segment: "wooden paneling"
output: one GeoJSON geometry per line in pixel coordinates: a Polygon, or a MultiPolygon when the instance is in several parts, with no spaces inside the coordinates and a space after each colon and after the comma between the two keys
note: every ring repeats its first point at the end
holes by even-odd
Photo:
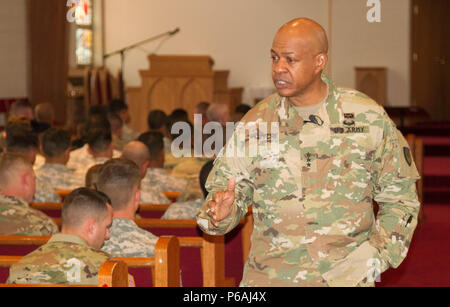
{"type": "Polygon", "coordinates": [[[66,1],[56,0],[37,1],[33,0],[27,0],[27,15],[29,71],[28,90],[29,101],[34,105],[44,102],[48,102],[52,104],[55,110],[55,117],[58,122],[64,123],[66,118],[66,90],[68,66],[68,23],[66,17],[67,12],[66,1]]]}
{"type": "Polygon", "coordinates": [[[412,105],[424,108],[430,115],[434,121],[450,121],[450,71],[449,67],[450,57],[449,39],[450,31],[449,19],[450,9],[450,1],[446,0],[412,0],[411,5],[411,74],[411,95],[412,105]]]}
{"type": "Polygon", "coordinates": [[[386,68],[382,67],[370,67],[366,68],[360,67],[356,67],[356,89],[362,92],[367,95],[374,100],[379,104],[383,106],[387,106],[387,72],[386,68]]]}
{"type": "Polygon", "coordinates": [[[127,89],[129,109],[131,117],[131,127],[138,131],[143,132],[147,130],[147,115],[150,110],[159,109],[169,114],[174,110],[178,108],[183,108],[188,112],[193,122],[193,114],[196,104],[201,101],[225,103],[231,106],[241,104],[242,94],[242,89],[229,89],[227,84],[229,71],[213,71],[214,62],[210,56],[162,56],[150,55],[149,59],[151,66],[151,70],[141,71],[142,87],[132,87],[127,89]]]}

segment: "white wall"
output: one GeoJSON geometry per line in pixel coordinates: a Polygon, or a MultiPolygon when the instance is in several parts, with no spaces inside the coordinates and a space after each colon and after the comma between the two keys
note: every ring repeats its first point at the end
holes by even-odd
{"type": "MultiPolygon", "coordinates": [[[[165,54],[210,55],[215,61],[214,70],[230,70],[229,87],[260,88],[273,87],[270,75],[270,50],[274,34],[282,24],[296,17],[305,16],[315,19],[326,27],[328,20],[328,0],[167,0],[106,0],[105,5],[105,52],[110,52],[161,33],[180,27],[181,31],[163,44],[156,53],[165,54]]],[[[150,67],[146,56],[159,46],[159,41],[150,43],[139,49],[129,52],[126,56],[124,77],[127,86],[138,86],[141,82],[138,71],[150,67]]],[[[107,60],[106,64],[114,73],[119,66],[119,56],[107,60]]]]}
{"type": "Polygon", "coordinates": [[[381,0],[381,23],[369,23],[366,18],[366,14],[369,9],[366,5],[367,0],[333,0],[332,8],[332,48],[331,52],[332,60],[332,75],[336,82],[342,86],[355,87],[355,66],[366,67],[382,66],[388,68],[388,105],[397,106],[410,106],[410,65],[409,61],[410,39],[410,0],[381,0]]]}
{"type": "MultiPolygon", "coordinates": [[[[292,18],[303,16],[315,19],[328,30],[328,0],[126,0],[105,0],[104,4],[105,52],[110,52],[163,32],[180,27],[182,31],[159,46],[160,41],[149,43],[139,49],[129,52],[126,57],[125,80],[128,86],[140,86],[139,70],[150,68],[146,55],[158,49],[157,54],[199,54],[212,56],[216,64],[214,68],[230,70],[229,86],[234,87],[243,86],[247,89],[272,88],[269,52],[274,34],[281,25],[292,18]]],[[[368,23],[366,19],[366,0],[331,0],[332,6],[331,68],[333,77],[338,84],[351,87],[355,86],[354,66],[386,66],[388,70],[388,103],[397,106],[410,105],[410,75],[409,58],[410,36],[410,0],[381,0],[382,8],[381,23],[368,23]]],[[[27,97],[26,11],[25,0],[0,0],[0,97],[27,97]]],[[[106,64],[114,73],[119,66],[119,57],[107,59],[106,64]]]]}
{"type": "Polygon", "coordinates": [[[25,0],[0,0],[0,99],[5,98],[12,98],[27,97],[27,41],[26,18],[26,9],[25,0]]]}

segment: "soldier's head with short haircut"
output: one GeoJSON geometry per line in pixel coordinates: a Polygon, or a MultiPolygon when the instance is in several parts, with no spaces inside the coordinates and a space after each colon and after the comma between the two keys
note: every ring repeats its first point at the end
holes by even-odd
{"type": "Polygon", "coordinates": [[[35,177],[31,162],[29,161],[28,157],[18,153],[2,153],[0,156],[0,194],[7,196],[11,196],[20,198],[30,203],[33,199],[35,191],[35,177]]]}
{"type": "Polygon", "coordinates": [[[106,152],[106,151],[111,150],[112,152],[112,138],[111,131],[109,130],[105,130],[101,128],[93,128],[88,131],[86,136],[89,147],[93,154],[96,155],[106,152]]]}
{"type": "Polygon", "coordinates": [[[21,100],[13,103],[10,108],[9,111],[8,117],[14,116],[18,116],[27,118],[27,119],[31,120],[34,118],[33,113],[33,108],[31,104],[27,101],[25,100],[21,100]]]}
{"type": "Polygon", "coordinates": [[[41,142],[42,146],[42,153],[48,158],[56,158],[60,157],[69,151],[70,151],[71,141],[70,134],[66,131],[62,129],[58,128],[52,128],[43,133],[41,142]]]}
{"type": "Polygon", "coordinates": [[[148,126],[150,130],[156,130],[160,131],[162,128],[165,129],[165,125],[167,117],[166,113],[164,111],[160,110],[153,110],[149,112],[147,119],[148,126]]]}
{"type": "Polygon", "coordinates": [[[30,162],[34,164],[35,157],[39,146],[39,139],[37,134],[33,130],[29,122],[19,120],[19,121],[9,121],[5,129],[6,133],[6,152],[18,153],[22,154],[29,158],[30,162]]]}
{"type": "Polygon", "coordinates": [[[134,162],[140,169],[142,179],[146,174],[146,172],[149,165],[150,156],[150,152],[145,144],[139,141],[132,141],[126,145],[123,149],[122,154],[122,158],[124,158],[134,162]]]}
{"type": "Polygon", "coordinates": [[[110,205],[111,201],[104,193],[88,188],[80,188],[73,191],[65,198],[62,210],[62,234],[72,234],[77,235],[86,240],[87,244],[96,249],[100,249],[105,241],[109,239],[109,228],[112,223],[112,209],[110,205]]]}
{"type": "MultiPolygon", "coordinates": [[[[137,165],[133,161],[121,158],[119,159],[112,159],[103,164],[99,171],[97,185],[97,189],[108,195],[112,202],[110,203],[115,211],[125,210],[130,203],[139,205],[140,195],[139,189],[141,177],[140,171],[137,165]]],[[[136,208],[133,210],[137,210],[137,206],[136,208]]]]}
{"type": "MultiPolygon", "coordinates": [[[[150,155],[150,159],[151,161],[155,161],[159,159],[162,151],[164,150],[164,144],[163,137],[162,133],[161,133],[157,131],[151,131],[144,133],[139,136],[138,140],[146,145],[149,151],[150,155]]],[[[164,155],[164,151],[162,154],[164,155]]]]}

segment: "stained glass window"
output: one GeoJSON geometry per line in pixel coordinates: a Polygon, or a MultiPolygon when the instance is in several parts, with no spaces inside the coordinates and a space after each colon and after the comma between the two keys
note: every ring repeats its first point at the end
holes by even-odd
{"type": "Polygon", "coordinates": [[[92,63],[92,55],[93,57],[92,50],[92,31],[93,30],[80,28],[76,30],[76,56],[78,65],[91,65],[92,63]]]}
{"type": "Polygon", "coordinates": [[[75,12],[75,21],[77,26],[76,33],[76,57],[78,65],[93,65],[93,15],[92,11],[93,9],[93,5],[92,0],[79,0],[75,12]]]}

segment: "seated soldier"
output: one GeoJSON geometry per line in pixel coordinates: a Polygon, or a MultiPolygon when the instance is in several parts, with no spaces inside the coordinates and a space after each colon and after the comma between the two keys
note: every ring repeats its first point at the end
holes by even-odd
{"type": "Polygon", "coordinates": [[[78,165],[75,172],[81,176],[85,176],[86,173],[89,168],[97,164],[100,164],[105,162],[113,157],[113,151],[112,136],[110,130],[106,130],[99,128],[94,128],[89,131],[87,135],[87,139],[88,145],[87,151],[89,155],[78,161],[78,165]]]}
{"type": "MultiPolygon", "coordinates": [[[[174,220],[178,220],[195,219],[199,209],[205,201],[205,199],[208,193],[205,187],[205,184],[210,172],[211,172],[213,165],[213,159],[204,165],[201,170],[200,175],[200,186],[203,193],[203,197],[190,201],[173,203],[165,212],[161,219],[174,220]]],[[[189,191],[186,192],[189,194],[189,191]]]]}
{"type": "Polygon", "coordinates": [[[108,108],[109,106],[109,112],[117,114],[122,120],[123,124],[123,128],[121,134],[120,139],[126,144],[134,140],[136,140],[139,135],[139,133],[133,130],[128,124],[130,121],[130,117],[127,104],[122,100],[118,99],[115,99],[110,102],[108,108]]]}
{"type": "Polygon", "coordinates": [[[183,192],[188,182],[182,178],[178,178],[168,174],[164,168],[164,163],[165,155],[163,137],[162,133],[155,131],[151,131],[143,134],[142,133],[138,140],[146,145],[150,153],[150,160],[146,175],[142,182],[142,189],[145,190],[147,186],[157,186],[163,191],[183,192]]]}
{"type": "MultiPolygon", "coordinates": [[[[111,141],[106,141],[106,144],[112,143],[111,125],[107,118],[107,114],[103,114],[101,107],[98,111],[90,110],[92,112],[87,123],[83,127],[81,134],[81,142],[83,145],[79,148],[71,152],[70,159],[67,164],[68,168],[76,170],[82,170],[83,175],[87,168],[93,165],[93,155],[92,150],[89,145],[89,139],[94,145],[101,142],[101,138],[94,140],[100,135],[98,131],[103,131],[103,138],[111,139],[111,141]]],[[[121,153],[113,149],[112,152],[112,157],[119,157],[121,153]]],[[[109,154],[105,155],[109,157],[109,154]]]]}
{"type": "Polygon", "coordinates": [[[62,129],[56,128],[52,128],[43,133],[41,141],[41,150],[45,157],[45,164],[36,170],[36,176],[41,180],[48,183],[54,190],[73,190],[79,187],[83,186],[83,181],[80,176],[66,166],[70,156],[71,141],[69,133],[62,129]]]}
{"type": "Polygon", "coordinates": [[[62,230],[60,234],[55,235],[43,246],[26,256],[20,261],[11,267],[8,283],[23,284],[59,284],[98,285],[98,271],[103,263],[108,260],[112,260],[111,256],[100,250],[105,240],[109,239],[109,228],[112,222],[112,210],[108,197],[100,192],[85,188],[81,188],[74,191],[65,198],[62,210],[62,230]]]}
{"type": "Polygon", "coordinates": [[[139,207],[140,199],[140,192],[139,188],[141,176],[138,166],[134,162],[124,159],[114,159],[107,162],[101,167],[98,178],[97,189],[109,196],[113,210],[113,221],[110,230],[111,236],[109,240],[105,242],[102,250],[116,257],[154,257],[155,251],[155,245],[158,238],[149,232],[138,227],[134,221],[135,216],[139,207]]]}
{"type": "Polygon", "coordinates": [[[161,110],[153,110],[149,112],[147,119],[148,127],[150,131],[158,131],[162,133],[164,137],[163,140],[164,140],[164,144],[165,152],[167,153],[171,151],[171,141],[169,137],[168,136],[167,128],[166,126],[167,116],[165,112],[161,110]]]}
{"type": "Polygon", "coordinates": [[[52,127],[53,127],[55,114],[53,106],[49,103],[47,102],[45,103],[41,103],[39,104],[34,108],[35,118],[31,123],[35,131],[40,134],[40,133],[44,132],[52,127]]]}
{"type": "Polygon", "coordinates": [[[113,148],[118,151],[122,151],[124,146],[127,144],[121,139],[121,137],[123,129],[123,122],[119,115],[118,114],[109,112],[111,113],[108,113],[108,119],[110,123],[111,127],[112,140],[113,144],[113,148]]]}
{"type": "Polygon", "coordinates": [[[25,156],[15,153],[4,153],[0,155],[0,235],[27,235],[36,236],[51,235],[58,232],[58,228],[52,219],[40,211],[30,208],[29,204],[33,199],[35,191],[35,175],[31,163],[25,156]]]}
{"type": "MultiPolygon", "coordinates": [[[[121,157],[134,162],[138,166],[140,170],[141,179],[146,177],[146,176],[150,162],[150,154],[148,149],[146,145],[139,141],[132,141],[125,146],[121,157]]],[[[145,189],[142,189],[142,183],[141,185],[141,203],[150,204],[170,204],[170,200],[163,194],[163,192],[158,185],[145,185],[145,189]]]]}
{"type": "MultiPolygon", "coordinates": [[[[18,153],[26,156],[32,165],[34,164],[38,150],[39,144],[38,136],[32,129],[29,122],[18,121],[8,122],[6,129],[6,152],[18,153]]],[[[61,202],[61,198],[57,195],[52,187],[44,181],[38,178],[35,181],[36,187],[33,202],[61,202]]]]}

